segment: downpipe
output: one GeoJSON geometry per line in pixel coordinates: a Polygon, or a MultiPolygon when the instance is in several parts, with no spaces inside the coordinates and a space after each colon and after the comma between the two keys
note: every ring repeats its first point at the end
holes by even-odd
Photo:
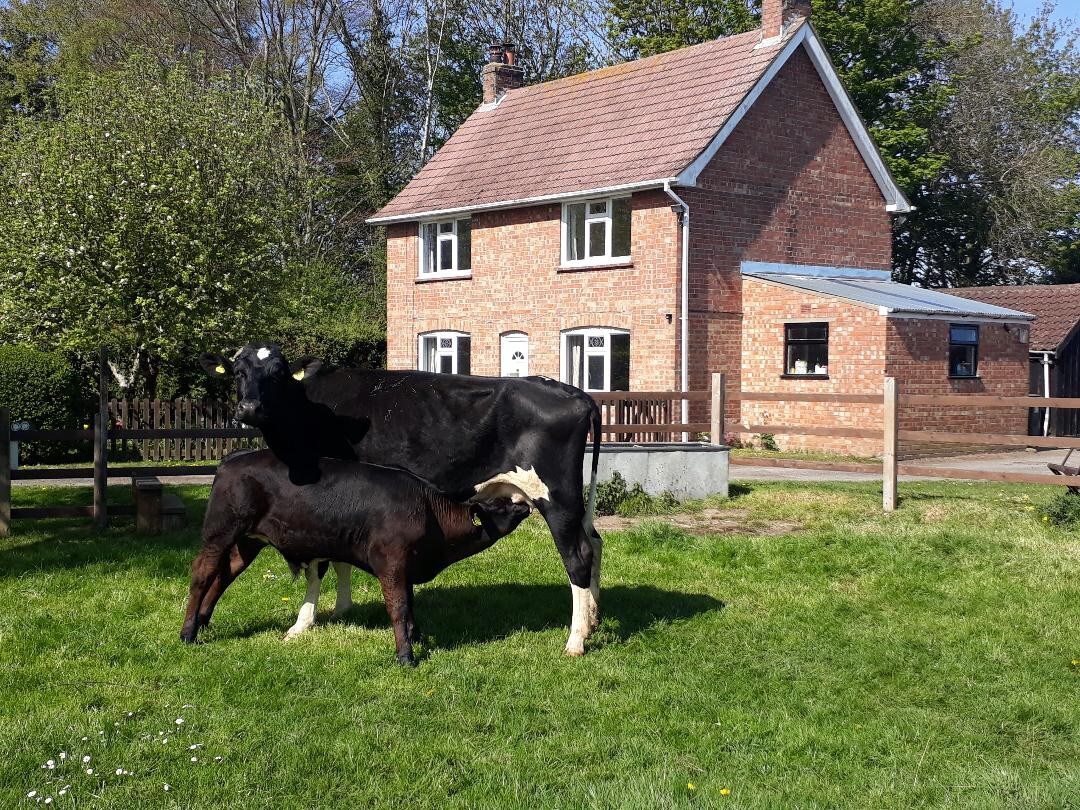
{"type": "MultiPolygon", "coordinates": [[[[674,202],[672,209],[677,212],[682,229],[681,242],[680,336],[680,391],[685,392],[689,391],[688,378],[688,277],[690,221],[690,210],[688,204],[673,191],[669,180],[665,180],[663,190],[674,202]]],[[[688,402],[683,398],[681,410],[682,422],[688,423],[688,402]]],[[[689,433],[683,432],[683,442],[689,441],[689,433]]]]}

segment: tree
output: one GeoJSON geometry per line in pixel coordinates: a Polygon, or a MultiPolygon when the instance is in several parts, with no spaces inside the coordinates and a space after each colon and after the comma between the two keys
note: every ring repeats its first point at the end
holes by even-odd
{"type": "Polygon", "coordinates": [[[616,0],[612,0],[608,9],[607,30],[618,52],[625,58],[638,58],[750,30],[758,26],[758,17],[745,0],[616,0]]]}
{"type": "Polygon", "coordinates": [[[0,223],[0,339],[89,353],[102,343],[112,347],[117,378],[126,386],[137,376],[152,397],[164,365],[180,363],[203,345],[219,345],[259,334],[272,322],[290,261],[301,255],[300,229],[313,195],[311,176],[291,134],[260,96],[230,76],[208,79],[184,64],[165,69],[147,57],[133,57],[116,71],[58,84],[52,116],[17,115],[0,133],[0,191],[7,209],[0,223]]]}

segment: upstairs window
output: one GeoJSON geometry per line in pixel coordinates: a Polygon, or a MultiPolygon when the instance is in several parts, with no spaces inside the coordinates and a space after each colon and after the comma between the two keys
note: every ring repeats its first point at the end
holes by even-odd
{"type": "Polygon", "coordinates": [[[954,324],[949,326],[949,377],[973,377],[977,376],[979,329],[978,325],[954,324]]]}
{"type": "Polygon", "coordinates": [[[471,270],[471,220],[466,218],[423,223],[420,227],[421,248],[420,253],[420,275],[447,275],[468,274],[471,270]]]}
{"type": "Polygon", "coordinates": [[[620,197],[565,204],[563,211],[562,263],[567,265],[609,262],[619,260],[629,260],[631,251],[631,201],[629,197],[620,197]]]}
{"type": "Polygon", "coordinates": [[[785,323],[785,359],[784,372],[785,376],[813,377],[824,377],[828,375],[828,323],[785,323]]]}
{"type": "Polygon", "coordinates": [[[563,334],[563,381],[588,391],[629,391],[630,365],[630,334],[623,330],[596,328],[570,330],[563,334]]]}
{"type": "Polygon", "coordinates": [[[419,335],[419,361],[418,366],[420,370],[437,373],[470,374],[471,336],[465,333],[451,332],[436,332],[419,335]]]}

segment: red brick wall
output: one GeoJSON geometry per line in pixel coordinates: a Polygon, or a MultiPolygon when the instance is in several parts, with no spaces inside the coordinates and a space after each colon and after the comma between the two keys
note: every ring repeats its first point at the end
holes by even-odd
{"type": "MultiPolygon", "coordinates": [[[[987,322],[979,324],[980,329],[976,378],[948,378],[949,320],[889,319],[887,332],[888,360],[885,374],[896,377],[900,394],[964,394],[1010,396],[1027,396],[1029,371],[1028,344],[1021,342],[1021,328],[1014,324],[987,322]]],[[[1027,435],[1027,408],[913,407],[901,408],[900,428],[906,430],[932,430],[968,433],[998,433],[1027,435]]],[[[940,452],[959,452],[965,448],[946,445],[929,446],[923,443],[903,442],[900,453],[908,456],[921,454],[929,450],[940,452]]]]}
{"type": "Polygon", "coordinates": [[[631,267],[560,272],[561,206],[556,204],[476,214],[472,220],[472,279],[417,282],[418,227],[414,222],[388,228],[388,367],[416,368],[418,333],[443,329],[469,332],[472,337],[471,371],[482,376],[500,374],[500,334],[517,329],[529,333],[530,373],[560,378],[560,331],[583,326],[605,326],[631,330],[631,388],[635,390],[674,390],[677,385],[678,357],[678,315],[679,228],[668,197],[659,191],[633,195],[631,267]]]}
{"type": "MultiPolygon", "coordinates": [[[[870,404],[799,403],[796,397],[805,393],[881,394],[887,361],[887,319],[874,307],[852,303],[833,297],[808,293],[792,287],[745,277],[742,284],[744,305],[742,348],[742,389],[760,392],[791,392],[793,399],[788,402],[743,402],[741,408],[742,422],[747,425],[787,425],[878,429],[882,424],[882,405],[870,404]],[[784,378],[784,324],[799,321],[827,322],[829,326],[829,352],[828,380],[784,378]]],[[[787,435],[774,431],[760,431],[776,433],[777,444],[783,449],[811,449],[858,455],[875,455],[881,452],[881,440],[787,435]]],[[[743,432],[744,441],[753,437],[743,432]]]]}
{"type": "Polygon", "coordinates": [[[727,373],[729,414],[736,417],[743,310],[740,264],[743,260],[883,269],[891,268],[891,223],[881,194],[808,57],[801,49],[785,65],[702,173],[697,188],[678,190],[691,207],[690,347],[691,389],[707,387],[710,372],[721,371],[727,373]]]}
{"type": "MultiPolygon", "coordinates": [[[[948,374],[948,320],[884,317],[877,309],[771,282],[748,278],[743,283],[744,308],[742,347],[742,384],[745,391],[792,392],[793,401],[778,403],[743,402],[740,410],[744,425],[805,425],[880,429],[883,417],[881,405],[869,404],[799,403],[795,398],[802,393],[882,393],[884,376],[896,377],[900,394],[986,394],[1021,397],[1027,394],[1028,348],[1017,325],[981,322],[977,379],[949,379],[948,374]],[[784,324],[797,321],[821,321],[829,323],[829,380],[783,378],[784,324]]],[[[1026,434],[1027,408],[980,409],[949,406],[901,407],[901,429],[957,432],[1026,434]]],[[[813,449],[860,455],[879,455],[881,440],[787,435],[773,431],[782,449],[813,449]]],[[[900,449],[903,456],[964,451],[966,447],[905,442],[900,449]]]]}

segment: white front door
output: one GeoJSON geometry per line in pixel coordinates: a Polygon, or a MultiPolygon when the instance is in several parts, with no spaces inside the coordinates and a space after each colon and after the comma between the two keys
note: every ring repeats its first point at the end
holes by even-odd
{"type": "Polygon", "coordinates": [[[505,334],[501,338],[501,375],[505,377],[522,377],[528,375],[528,337],[525,333],[516,332],[505,334]]]}

